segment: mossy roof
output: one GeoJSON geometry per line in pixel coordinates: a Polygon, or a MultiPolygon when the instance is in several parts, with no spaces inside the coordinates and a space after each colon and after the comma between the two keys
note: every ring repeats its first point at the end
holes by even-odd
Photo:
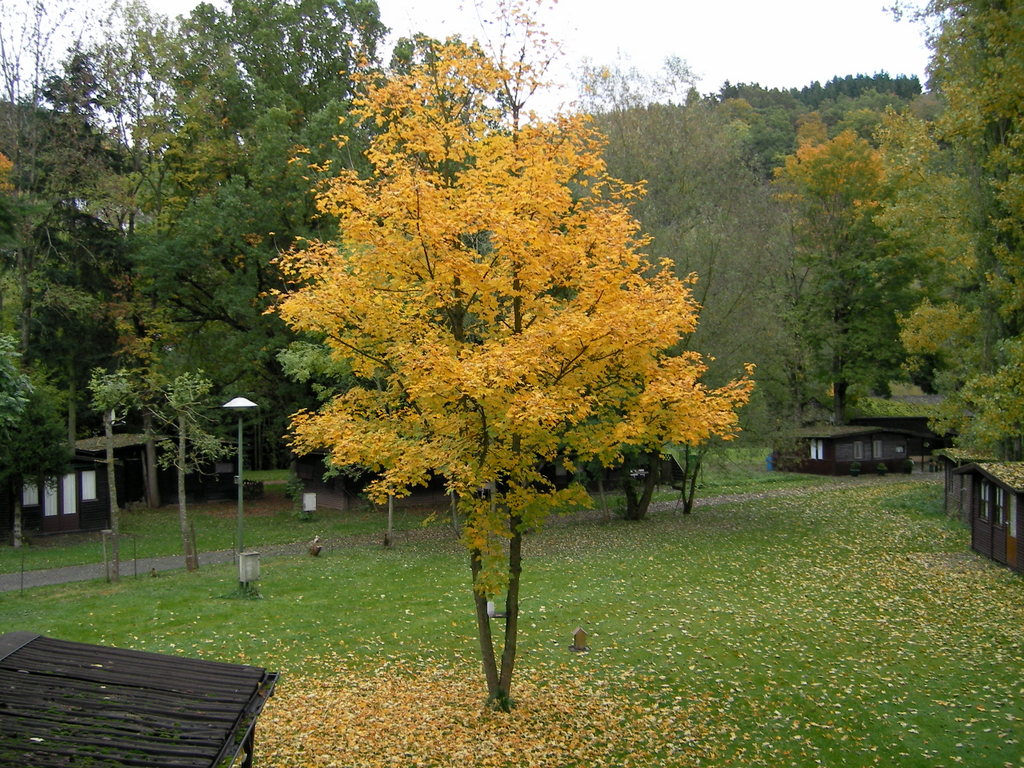
{"type": "Polygon", "coordinates": [[[1024,492],[1024,462],[979,462],[975,465],[992,479],[997,481],[1017,492],[1024,492]]]}
{"type": "Polygon", "coordinates": [[[959,464],[963,464],[975,462],[995,462],[996,458],[990,455],[982,454],[976,451],[970,451],[955,447],[950,447],[934,451],[934,455],[943,456],[959,464]]]}
{"type": "Polygon", "coordinates": [[[935,417],[942,400],[941,396],[929,395],[919,395],[890,398],[874,397],[865,397],[859,398],[849,406],[848,413],[850,417],[919,417],[935,417]]]}
{"type": "MultiPolygon", "coordinates": [[[[146,444],[145,443],[147,439],[145,433],[125,433],[113,435],[113,445],[114,449],[146,444]]],[[[82,439],[75,441],[75,449],[90,452],[106,450],[106,440],[104,436],[82,439]]]]}

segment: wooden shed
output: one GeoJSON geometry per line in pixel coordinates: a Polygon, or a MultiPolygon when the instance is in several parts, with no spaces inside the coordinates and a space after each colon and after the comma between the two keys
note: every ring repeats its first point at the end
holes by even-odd
{"type": "Polygon", "coordinates": [[[262,668],[57,640],[29,632],[11,632],[0,636],[0,765],[39,768],[82,766],[169,768],[218,768],[243,755],[242,768],[252,766],[255,723],[279,676],[262,668]]]}
{"type": "Polygon", "coordinates": [[[326,452],[314,451],[295,458],[293,468],[297,477],[303,484],[303,493],[316,493],[317,507],[346,511],[356,499],[361,489],[354,481],[339,474],[330,474],[328,470],[326,452]]]}
{"type": "MultiPolygon", "coordinates": [[[[115,477],[118,501],[122,506],[146,500],[146,482],[148,471],[147,465],[151,461],[155,464],[155,458],[147,457],[147,443],[149,439],[144,433],[118,433],[113,436],[113,454],[115,462],[115,477]]],[[[101,436],[76,440],[75,445],[76,453],[94,457],[98,461],[105,461],[106,453],[106,438],[101,436]]]]}
{"type": "Polygon", "coordinates": [[[851,467],[863,473],[876,473],[880,464],[888,472],[908,472],[914,435],[905,430],[876,426],[837,426],[823,425],[800,429],[790,434],[788,444],[775,450],[778,469],[824,475],[843,475],[851,473],[851,467]]]}
{"type": "MultiPolygon", "coordinates": [[[[55,533],[102,530],[110,526],[109,493],[105,466],[91,456],[76,453],[65,475],[53,478],[38,478],[26,482],[21,490],[22,524],[23,530],[46,534],[55,533]]],[[[14,529],[14,509],[6,494],[0,494],[0,529],[7,535],[14,529]]]]}
{"type": "MultiPolygon", "coordinates": [[[[297,477],[303,484],[303,493],[316,493],[318,508],[346,511],[363,499],[366,486],[373,480],[374,474],[366,470],[359,470],[354,472],[340,473],[330,471],[326,452],[314,451],[295,458],[293,468],[297,477]]],[[[434,477],[424,486],[414,487],[409,495],[396,499],[396,504],[401,507],[421,505],[442,505],[448,502],[444,478],[434,477]]]]}
{"type": "Polygon", "coordinates": [[[1019,545],[1024,534],[1024,468],[1024,462],[977,462],[952,470],[964,479],[962,497],[965,517],[969,520],[972,549],[1019,572],[1024,573],[1024,546],[1019,545]]]}
{"type": "Polygon", "coordinates": [[[944,481],[944,510],[949,517],[957,517],[967,526],[971,526],[970,506],[967,502],[966,496],[969,477],[957,471],[961,468],[973,463],[997,461],[993,456],[987,456],[957,448],[944,448],[934,452],[934,459],[943,475],[944,481]]]}
{"type": "MultiPolygon", "coordinates": [[[[114,434],[113,449],[119,505],[143,501],[146,497],[146,487],[149,462],[156,462],[156,454],[148,455],[147,444],[151,438],[142,433],[114,434]]],[[[188,472],[185,477],[186,501],[195,503],[236,498],[237,490],[235,479],[237,472],[237,459],[233,454],[224,460],[208,463],[199,471],[188,472]]],[[[155,477],[158,492],[155,496],[162,505],[176,504],[178,499],[177,470],[173,467],[154,466],[152,473],[155,477]]],[[[92,456],[98,461],[105,461],[106,449],[105,437],[101,436],[75,441],[76,453],[92,456]]]]}

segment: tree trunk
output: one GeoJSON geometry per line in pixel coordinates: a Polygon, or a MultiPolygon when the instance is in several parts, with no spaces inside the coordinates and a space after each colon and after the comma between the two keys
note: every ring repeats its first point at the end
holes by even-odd
{"type": "Polygon", "coordinates": [[[513,514],[510,518],[511,536],[508,555],[509,579],[505,605],[505,623],[504,642],[497,696],[492,698],[494,705],[503,711],[509,711],[514,703],[511,697],[511,686],[516,660],[519,605],[519,591],[522,568],[522,519],[513,514]]]}
{"type": "Polygon", "coordinates": [[[626,499],[625,519],[638,521],[646,518],[656,485],[659,479],[660,469],[660,454],[656,452],[642,454],[641,461],[636,462],[645,473],[639,483],[630,475],[627,464],[624,482],[624,488],[626,499]]]}
{"type": "MultiPolygon", "coordinates": [[[[17,277],[19,286],[21,303],[20,320],[20,349],[23,355],[27,354],[29,346],[31,323],[33,308],[32,294],[30,288],[30,274],[32,270],[30,246],[17,248],[15,256],[17,277]]],[[[24,231],[22,242],[29,242],[30,234],[24,231]]]]}
{"type": "Polygon", "coordinates": [[[12,547],[19,548],[22,544],[22,514],[21,493],[16,491],[14,495],[12,530],[12,547]]]}
{"type": "Polygon", "coordinates": [[[387,528],[384,539],[384,546],[387,548],[391,548],[393,541],[393,524],[394,502],[394,498],[393,494],[389,494],[388,499],[387,522],[387,528]]]}
{"type": "Polygon", "coordinates": [[[116,485],[116,474],[113,451],[113,410],[106,410],[103,415],[103,419],[105,438],[105,449],[106,471],[109,497],[110,523],[112,533],[111,548],[112,561],[110,575],[110,580],[115,583],[120,582],[120,566],[119,509],[116,485]]]}
{"type": "Polygon", "coordinates": [[[460,534],[460,528],[458,514],[458,498],[456,493],[452,492],[450,494],[450,500],[451,522],[453,533],[457,539],[460,534]]]}
{"type": "Polygon", "coordinates": [[[184,417],[179,417],[178,424],[178,449],[177,476],[179,519],[186,569],[191,572],[197,570],[199,565],[188,519],[185,486],[186,448],[186,426],[184,417]]]}
{"type": "Polygon", "coordinates": [[[695,495],[696,486],[702,463],[704,452],[700,450],[696,451],[687,446],[684,452],[684,461],[682,486],[683,502],[683,514],[691,514],[695,495]]]}
{"type": "Polygon", "coordinates": [[[146,439],[145,446],[145,491],[147,508],[156,509],[162,505],[160,496],[156,444],[153,428],[153,421],[152,414],[147,411],[143,416],[143,426],[146,439]]]}
{"type": "Polygon", "coordinates": [[[76,406],[77,396],[76,385],[73,377],[70,377],[67,387],[67,418],[68,440],[73,447],[77,436],[77,410],[76,406]]]}
{"type": "Polygon", "coordinates": [[[840,428],[846,424],[846,391],[851,386],[844,381],[833,381],[833,424],[840,428]]]}
{"type": "Polygon", "coordinates": [[[479,550],[472,550],[470,559],[478,635],[481,652],[482,666],[488,690],[488,702],[498,701],[500,686],[499,676],[494,649],[487,603],[487,595],[482,594],[475,588],[482,568],[481,554],[479,550]]]}

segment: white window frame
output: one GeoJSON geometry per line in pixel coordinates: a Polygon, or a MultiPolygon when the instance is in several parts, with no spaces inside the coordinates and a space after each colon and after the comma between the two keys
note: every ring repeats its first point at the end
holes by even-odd
{"type": "Polygon", "coordinates": [[[85,470],[81,472],[81,501],[94,501],[98,500],[97,489],[97,474],[96,470],[85,470]]]}
{"type": "Polygon", "coordinates": [[[76,473],[68,473],[62,479],[61,484],[62,506],[60,510],[60,514],[65,515],[73,515],[78,513],[78,485],[76,473]]]}
{"type": "Polygon", "coordinates": [[[45,486],[44,491],[44,516],[51,517],[58,515],[59,511],[59,486],[58,482],[55,478],[53,481],[48,481],[45,486]]]}
{"type": "Polygon", "coordinates": [[[37,483],[24,483],[22,491],[22,507],[32,507],[39,506],[40,502],[40,498],[39,487],[37,483]]]}
{"type": "Polygon", "coordinates": [[[813,460],[824,460],[824,440],[815,438],[810,440],[810,458],[813,460]]]}

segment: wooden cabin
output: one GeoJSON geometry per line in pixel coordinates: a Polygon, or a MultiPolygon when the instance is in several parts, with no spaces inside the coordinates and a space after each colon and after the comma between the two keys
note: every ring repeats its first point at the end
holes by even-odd
{"type": "Polygon", "coordinates": [[[1024,546],[1019,545],[1024,534],[1024,462],[978,462],[956,468],[953,472],[963,477],[963,500],[965,516],[969,521],[972,549],[1020,573],[1024,573],[1024,546]]]}
{"type": "Polygon", "coordinates": [[[966,498],[968,477],[956,470],[974,463],[995,462],[996,458],[956,448],[945,448],[934,452],[934,459],[944,478],[944,510],[949,517],[959,518],[967,528],[971,526],[970,507],[966,498]]]}
{"type": "MultiPolygon", "coordinates": [[[[146,446],[149,438],[143,433],[114,434],[113,447],[118,502],[121,507],[146,500],[146,482],[148,461],[146,446]]],[[[236,497],[237,457],[232,453],[222,461],[210,462],[199,472],[188,472],[185,478],[186,502],[193,503],[231,499],[236,497]]],[[[173,467],[158,466],[155,471],[158,492],[153,498],[159,499],[161,505],[177,504],[178,499],[177,470],[173,467]]],[[[95,457],[96,461],[105,461],[106,439],[101,436],[76,441],[75,448],[78,453],[95,457]]]]}
{"type": "Polygon", "coordinates": [[[873,474],[879,471],[879,465],[885,466],[884,472],[906,472],[913,468],[911,449],[914,445],[915,435],[906,430],[877,426],[864,425],[838,426],[823,425],[801,429],[790,434],[787,446],[776,449],[776,466],[781,470],[824,475],[873,474]]]}
{"type": "MultiPolygon", "coordinates": [[[[146,448],[147,436],[141,433],[123,433],[113,435],[113,453],[115,465],[115,478],[118,502],[122,506],[144,501],[146,497],[146,448]]],[[[80,454],[91,456],[97,461],[105,462],[106,450],[106,438],[102,436],[80,439],[75,442],[75,451],[80,454]]]]}
{"type": "MultiPolygon", "coordinates": [[[[316,507],[346,511],[364,499],[366,487],[375,476],[367,470],[339,473],[330,471],[326,452],[314,451],[305,455],[296,457],[293,464],[293,470],[303,485],[303,493],[316,493],[316,507]]],[[[431,505],[446,504],[448,499],[443,478],[432,478],[427,486],[413,488],[409,496],[395,499],[397,506],[431,505]]]]}
{"type": "Polygon", "coordinates": [[[929,417],[923,416],[877,416],[875,417],[854,417],[849,420],[850,426],[869,426],[885,429],[894,430],[907,436],[907,451],[910,456],[929,456],[938,450],[950,444],[948,436],[937,434],[929,425],[929,417]]]}
{"type": "MultiPolygon", "coordinates": [[[[109,493],[105,466],[90,456],[76,453],[66,473],[56,478],[39,478],[26,482],[21,490],[22,528],[25,532],[46,534],[103,530],[110,526],[109,493]]],[[[14,506],[7,497],[0,499],[0,528],[8,538],[14,530],[14,506]]]]}

